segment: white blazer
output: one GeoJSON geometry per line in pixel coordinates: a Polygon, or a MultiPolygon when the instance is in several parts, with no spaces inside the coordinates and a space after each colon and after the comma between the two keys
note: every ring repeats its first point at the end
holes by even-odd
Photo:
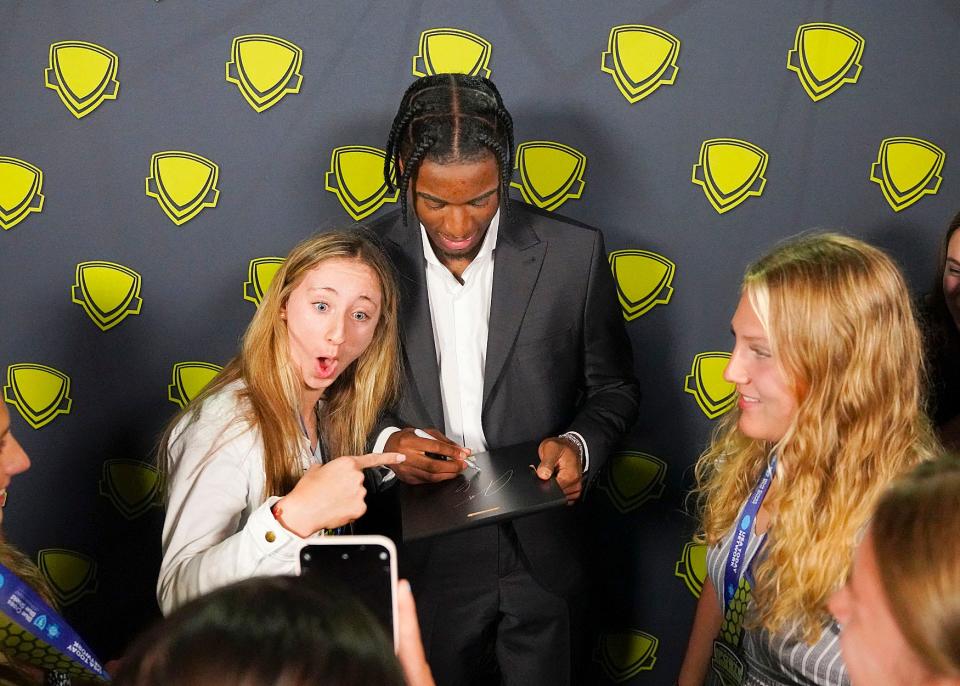
{"type": "MultiPolygon", "coordinates": [[[[165,615],[193,598],[235,581],[255,576],[297,574],[299,549],[313,537],[304,539],[283,528],[269,510],[279,497],[264,498],[265,478],[262,443],[259,432],[245,422],[246,406],[236,394],[243,386],[239,380],[207,399],[199,409],[199,414],[191,424],[189,415],[184,417],[172,432],[169,445],[168,500],[162,536],[162,559],[157,588],[158,603],[165,615]]],[[[314,460],[308,441],[304,435],[300,464],[306,469],[314,460]]]]}

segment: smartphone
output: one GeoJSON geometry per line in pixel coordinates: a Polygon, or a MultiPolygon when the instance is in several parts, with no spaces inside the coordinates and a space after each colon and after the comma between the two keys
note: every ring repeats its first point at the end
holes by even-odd
{"type": "Polygon", "coordinates": [[[373,615],[392,639],[396,651],[398,638],[397,595],[397,558],[395,545],[389,538],[377,535],[344,535],[313,539],[299,551],[300,575],[316,582],[342,587],[356,597],[373,615]]]}

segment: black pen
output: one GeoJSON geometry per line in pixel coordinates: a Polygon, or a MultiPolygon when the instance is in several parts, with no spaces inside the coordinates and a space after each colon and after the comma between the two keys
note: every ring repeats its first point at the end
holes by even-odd
{"type": "MultiPolygon", "coordinates": [[[[482,471],[475,461],[472,457],[461,458],[468,466],[476,470],[478,473],[482,471]]],[[[437,439],[422,429],[416,428],[414,433],[417,436],[434,440],[438,440],[437,439]]],[[[455,459],[448,456],[427,452],[427,455],[435,459],[441,459],[447,461],[451,461],[455,459]]]]}

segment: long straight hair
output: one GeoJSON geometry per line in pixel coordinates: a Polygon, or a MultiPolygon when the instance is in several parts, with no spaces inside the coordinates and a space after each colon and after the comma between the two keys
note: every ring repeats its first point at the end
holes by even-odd
{"type": "Polygon", "coordinates": [[[752,625],[760,625],[772,633],[784,630],[798,633],[810,643],[818,638],[828,618],[826,599],[847,577],[855,548],[880,493],[891,480],[934,453],[936,444],[924,411],[923,355],[920,335],[903,277],[887,255],[861,241],[832,233],[805,236],[780,246],[747,269],[742,288],[754,308],[798,402],[797,412],[783,438],[775,444],[746,437],[738,428],[739,409],[724,417],[695,469],[702,512],[702,539],[716,545],[729,531],[771,455],[776,452],[778,489],[770,501],[775,508],[762,560],[756,565],[752,625]]]}
{"type": "Polygon", "coordinates": [[[281,313],[290,295],[307,273],[328,259],[355,260],[371,268],[378,278],[381,294],[380,318],[373,339],[367,348],[325,391],[319,427],[325,448],[330,456],[362,453],[380,413],[396,396],[399,376],[397,290],[390,263],[371,238],[361,231],[338,231],[314,235],[294,247],[274,277],[243,337],[239,354],[230,361],[219,375],[169,423],[159,447],[161,469],[168,469],[175,427],[183,420],[195,421],[205,401],[239,379],[244,383],[238,394],[248,412],[241,419],[258,432],[262,441],[266,496],[288,494],[302,474],[299,457],[303,432],[298,419],[303,382],[290,357],[287,327],[281,313]]]}

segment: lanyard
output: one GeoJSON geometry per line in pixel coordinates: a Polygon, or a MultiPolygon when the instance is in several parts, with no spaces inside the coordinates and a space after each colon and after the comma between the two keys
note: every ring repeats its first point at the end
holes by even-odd
{"type": "Polygon", "coordinates": [[[45,648],[44,657],[51,651],[75,664],[85,677],[100,682],[105,682],[111,679],[89,648],[59,614],[52,608],[25,582],[5,566],[0,563],[0,611],[7,620],[13,622],[30,635],[36,638],[40,648],[45,648]]]}
{"type": "Polygon", "coordinates": [[[745,506],[734,535],[727,558],[724,577],[723,595],[725,608],[729,606],[735,594],[743,572],[743,560],[750,541],[754,532],[754,521],[775,475],[776,457],[773,457],[759,480],[745,506]]]}

